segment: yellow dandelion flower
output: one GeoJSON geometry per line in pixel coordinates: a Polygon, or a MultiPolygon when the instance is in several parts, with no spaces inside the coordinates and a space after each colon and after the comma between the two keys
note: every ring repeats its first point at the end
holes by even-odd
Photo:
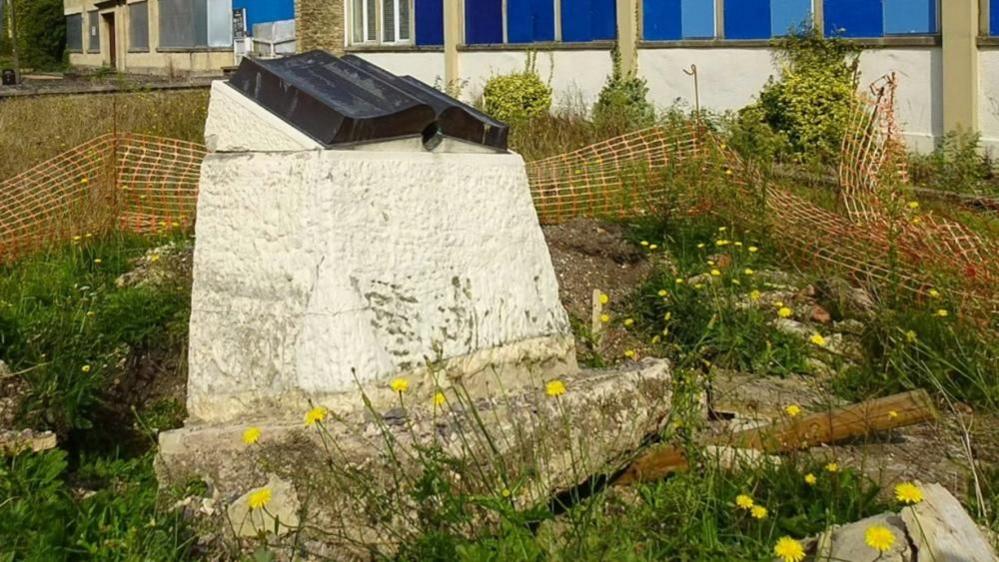
{"type": "Polygon", "coordinates": [[[938,298],[942,295],[941,294],[937,289],[931,289],[928,291],[928,295],[933,298],[938,298]]]}
{"type": "Polygon", "coordinates": [[[158,254],[152,254],[154,255],[150,256],[150,262],[152,262],[154,263],[159,261],[160,257],[160,255],[158,254]]]}
{"type": "Polygon", "coordinates": [[[803,545],[798,541],[788,536],[782,536],[776,543],[774,549],[774,554],[784,562],[801,562],[805,557],[805,551],[803,545]]]}
{"type": "Polygon", "coordinates": [[[608,304],[609,300],[609,295],[602,293],[599,297],[598,301],[599,300],[600,304],[608,304]]]}
{"type": "Polygon", "coordinates": [[[805,475],[804,480],[807,485],[812,486],[816,485],[817,483],[817,478],[814,474],[810,473],[809,473],[805,475]]]}
{"type": "Polygon", "coordinates": [[[242,438],[243,443],[247,445],[251,445],[257,443],[262,434],[261,428],[256,427],[250,427],[243,431],[242,438]]]}
{"type": "Polygon", "coordinates": [[[772,303],[774,307],[779,309],[780,308],[784,307],[784,303],[781,301],[776,301],[772,303]]]}
{"type": "Polygon", "coordinates": [[[643,240],[639,243],[643,246],[647,246],[646,247],[650,245],[649,241],[643,240]]]}
{"type": "Polygon", "coordinates": [[[327,417],[329,412],[328,409],[322,406],[317,406],[308,411],[305,415],[304,421],[306,427],[312,426],[319,422],[323,422],[327,417]]]}
{"type": "Polygon", "coordinates": [[[735,241],[734,244],[737,247],[742,247],[743,245],[744,244],[740,241],[735,241]]]}
{"type": "Polygon", "coordinates": [[[911,223],[914,224],[920,224],[921,222],[921,218],[919,217],[915,217],[911,219],[911,223]]]}
{"type": "Polygon", "coordinates": [[[917,341],[918,337],[915,331],[911,330],[908,330],[905,334],[906,339],[909,343],[913,343],[917,341]]]}
{"type": "Polygon", "coordinates": [[[661,340],[661,336],[660,335],[656,335],[650,340],[653,345],[659,344],[661,340]]]}
{"type": "Polygon", "coordinates": [[[758,252],[758,247],[754,246],[750,246],[747,248],[750,253],[754,253],[758,252]]]}
{"type": "Polygon", "coordinates": [[[899,413],[895,410],[892,410],[888,412],[888,417],[893,420],[899,417],[899,413]]]}
{"type": "Polygon", "coordinates": [[[651,244],[649,247],[650,250],[656,250],[658,247],[658,245],[656,244],[651,244]]]}
{"type": "Polygon", "coordinates": [[[725,246],[729,244],[729,241],[724,239],[720,239],[715,242],[715,245],[719,247],[725,246]]]}
{"type": "Polygon", "coordinates": [[[638,353],[634,350],[630,349],[624,352],[624,356],[629,359],[635,359],[638,353]]]}
{"type": "Polygon", "coordinates": [[[74,242],[78,242],[81,240],[81,236],[77,235],[75,237],[74,235],[72,239],[74,242]]]}
{"type": "Polygon", "coordinates": [[[768,511],[765,507],[761,506],[753,506],[750,511],[752,517],[758,520],[765,519],[768,515],[768,511]]]}
{"type": "Polygon", "coordinates": [[[103,262],[101,258],[97,258],[95,259],[94,260],[94,264],[99,265],[101,265],[103,262]]]}
{"type": "Polygon", "coordinates": [[[610,321],[610,316],[607,314],[602,314],[600,317],[600,321],[603,323],[609,323],[610,321]]]}
{"type": "Polygon", "coordinates": [[[95,316],[95,312],[91,310],[92,311],[88,311],[86,314],[87,317],[93,317],[95,316]]]}
{"type": "Polygon", "coordinates": [[[824,347],[827,343],[826,339],[820,334],[814,332],[809,339],[811,343],[817,346],[824,347]]]}
{"type": "Polygon", "coordinates": [[[711,275],[717,277],[717,276],[721,276],[721,272],[717,269],[712,269],[710,272],[711,275]]]}
{"type": "Polygon", "coordinates": [[[555,380],[549,381],[546,385],[546,394],[551,397],[558,397],[566,393],[566,387],[563,381],[556,379],[555,380]]]}
{"type": "Polygon", "coordinates": [[[706,246],[705,245],[704,243],[699,243],[698,245],[697,243],[697,248],[702,249],[706,246]]]}
{"type": "Polygon", "coordinates": [[[666,312],[663,317],[664,321],[668,321],[667,322],[671,320],[672,314],[671,312],[666,312]]]}
{"type": "Polygon", "coordinates": [[[913,210],[919,209],[920,205],[917,201],[912,201],[908,203],[908,207],[913,210]]]}
{"type": "Polygon", "coordinates": [[[270,488],[262,488],[250,494],[248,501],[249,506],[251,510],[256,510],[265,508],[267,504],[271,501],[272,495],[270,488]]]}
{"type": "Polygon", "coordinates": [[[501,493],[502,497],[506,498],[510,497],[512,493],[511,492],[508,488],[502,488],[501,493]]]}
{"type": "Polygon", "coordinates": [[[669,296],[668,295],[668,291],[667,291],[664,289],[658,291],[658,296],[663,297],[669,296]]]}
{"type": "Polygon", "coordinates": [[[752,301],[759,301],[761,297],[762,296],[760,291],[758,290],[754,290],[750,292],[749,296],[752,301]]]}
{"type": "Polygon", "coordinates": [[[89,179],[86,177],[82,177],[80,183],[83,185],[88,185],[89,183],[89,179]]]}
{"type": "Polygon", "coordinates": [[[402,393],[407,391],[409,387],[409,380],[402,378],[397,378],[392,380],[390,384],[391,391],[398,393],[402,393]]]}
{"type": "Polygon", "coordinates": [[[675,281],[676,284],[684,284],[685,282],[685,280],[681,278],[676,278],[675,281]]]}
{"type": "Polygon", "coordinates": [[[838,464],[839,463],[831,462],[824,467],[826,471],[831,473],[835,473],[839,472],[840,468],[838,464]]]}
{"type": "Polygon", "coordinates": [[[701,283],[698,283],[693,286],[696,289],[701,289],[705,286],[701,283]]]}
{"type": "Polygon", "coordinates": [[[910,505],[920,503],[924,498],[923,490],[911,482],[904,482],[895,486],[895,495],[897,500],[910,505]]]}
{"type": "Polygon", "coordinates": [[[791,309],[787,307],[782,307],[778,309],[778,316],[782,318],[789,318],[793,313],[792,309],[791,309]]]}
{"type": "Polygon", "coordinates": [[[728,229],[727,228],[726,226],[722,226],[718,228],[719,233],[720,232],[724,232],[728,229]]]}
{"type": "Polygon", "coordinates": [[[750,510],[755,505],[753,499],[749,495],[743,494],[739,494],[736,498],[735,502],[737,507],[746,510],[750,510]]]}
{"type": "Polygon", "coordinates": [[[741,281],[737,279],[732,279],[731,281],[733,285],[741,285],[741,281]]]}
{"type": "Polygon", "coordinates": [[[753,269],[749,268],[745,268],[744,270],[744,274],[748,276],[752,276],[756,273],[755,272],[753,269]]]}
{"type": "Polygon", "coordinates": [[[634,322],[635,321],[631,318],[626,318],[623,323],[626,327],[630,327],[633,326],[634,322]]]}
{"type": "Polygon", "coordinates": [[[81,367],[81,371],[84,373],[88,373],[91,372],[92,368],[90,364],[86,364],[81,367]]]}
{"type": "Polygon", "coordinates": [[[784,409],[788,416],[793,417],[798,416],[801,412],[801,408],[795,404],[791,404],[784,409]]]}
{"type": "Polygon", "coordinates": [[[880,552],[888,551],[894,545],[895,537],[891,530],[884,526],[880,525],[875,525],[868,528],[865,532],[865,543],[871,548],[880,552]]]}
{"type": "Polygon", "coordinates": [[[435,406],[443,406],[446,402],[446,397],[443,392],[437,391],[433,398],[433,402],[435,406]]]}
{"type": "Polygon", "coordinates": [[[935,316],[943,318],[943,317],[947,317],[950,313],[945,309],[938,309],[934,314],[935,316]]]}
{"type": "Polygon", "coordinates": [[[707,260],[707,265],[712,266],[716,265],[715,264],[715,261],[713,260],[707,260]]]}

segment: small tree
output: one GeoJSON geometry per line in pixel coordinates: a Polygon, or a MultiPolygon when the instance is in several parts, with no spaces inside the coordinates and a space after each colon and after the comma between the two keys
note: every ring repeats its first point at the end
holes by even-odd
{"type": "Polygon", "coordinates": [[[483,90],[483,101],[486,112],[497,119],[510,124],[521,123],[549,112],[552,104],[552,88],[543,81],[536,71],[534,53],[528,53],[524,72],[494,76],[488,80],[483,90]]]}
{"type": "Polygon", "coordinates": [[[859,48],[839,38],[823,38],[812,24],[804,24],[798,32],[778,40],[775,60],[780,70],[780,77],[776,81],[771,77],[761,92],[757,104],[742,111],[746,117],[760,118],[774,130],[786,138],[791,152],[802,160],[824,163],[834,162],[839,152],[844,134],[857,99],[859,48]]]}
{"type": "Polygon", "coordinates": [[[63,4],[61,0],[13,0],[16,5],[19,55],[21,66],[37,69],[50,69],[62,66],[66,43],[66,26],[63,11],[63,4]]]}
{"type": "Polygon", "coordinates": [[[611,54],[613,66],[612,72],[601,92],[593,110],[594,123],[600,129],[634,130],[650,126],[655,122],[656,116],[655,109],[647,99],[648,89],[646,80],[637,76],[633,72],[626,74],[622,71],[620,52],[616,45],[611,54]]]}

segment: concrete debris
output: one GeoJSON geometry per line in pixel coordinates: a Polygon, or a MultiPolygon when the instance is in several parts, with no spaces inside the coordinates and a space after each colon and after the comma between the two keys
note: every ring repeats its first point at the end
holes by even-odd
{"type": "Polygon", "coordinates": [[[923,501],[911,507],[904,508],[901,512],[901,517],[910,531],[910,535],[918,553],[915,562],[993,562],[997,560],[996,553],[972,519],[954,496],[939,484],[918,484],[924,495],[923,501]]]}

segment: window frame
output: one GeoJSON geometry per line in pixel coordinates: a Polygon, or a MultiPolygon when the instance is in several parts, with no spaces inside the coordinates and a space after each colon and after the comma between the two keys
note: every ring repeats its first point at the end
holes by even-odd
{"type": "Polygon", "coordinates": [[[67,45],[66,49],[68,53],[78,54],[85,53],[84,44],[84,25],[85,21],[83,12],[77,12],[63,15],[66,20],[67,36],[67,45]],[[79,18],[79,23],[77,31],[79,32],[79,48],[72,48],[69,44],[69,31],[72,18],[79,18]]]}
{"type": "Polygon", "coordinates": [[[100,14],[99,10],[86,11],[86,26],[84,35],[86,38],[86,42],[84,46],[84,52],[87,54],[101,54],[101,29],[100,14]],[[96,46],[93,44],[96,37],[96,46]]]}
{"type": "Polygon", "coordinates": [[[132,53],[147,53],[152,52],[151,38],[150,11],[149,0],[142,0],[137,2],[133,2],[126,4],[127,11],[128,31],[128,47],[127,52],[132,53]],[[146,13],[145,20],[146,32],[145,30],[146,43],[145,47],[136,47],[134,44],[134,37],[133,32],[134,26],[134,22],[132,14],[132,10],[139,5],[143,6],[146,13]]]}
{"type": "Polygon", "coordinates": [[[415,0],[375,0],[373,4],[375,13],[371,15],[369,0],[350,0],[345,2],[348,12],[346,19],[351,22],[349,33],[346,34],[348,47],[416,47],[415,34],[415,0]],[[393,8],[393,16],[392,41],[385,40],[385,2],[392,2],[393,8]],[[399,15],[399,6],[405,2],[407,6],[408,21],[406,27],[408,38],[400,39],[402,28],[399,15]],[[358,6],[361,6],[360,22],[363,39],[359,41],[355,33],[355,18],[358,6]],[[373,36],[369,36],[369,31],[372,31],[370,24],[374,16],[374,23],[373,36]]]}

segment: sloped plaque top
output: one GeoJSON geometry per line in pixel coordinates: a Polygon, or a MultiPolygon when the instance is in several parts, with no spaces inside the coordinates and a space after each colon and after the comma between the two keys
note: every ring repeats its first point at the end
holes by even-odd
{"type": "Polygon", "coordinates": [[[339,58],[322,51],[312,51],[282,59],[268,60],[245,58],[229,81],[230,85],[260,105],[327,147],[421,135],[425,138],[441,134],[503,150],[507,147],[508,127],[485,114],[409,76],[399,77],[352,54],[339,58]]]}

